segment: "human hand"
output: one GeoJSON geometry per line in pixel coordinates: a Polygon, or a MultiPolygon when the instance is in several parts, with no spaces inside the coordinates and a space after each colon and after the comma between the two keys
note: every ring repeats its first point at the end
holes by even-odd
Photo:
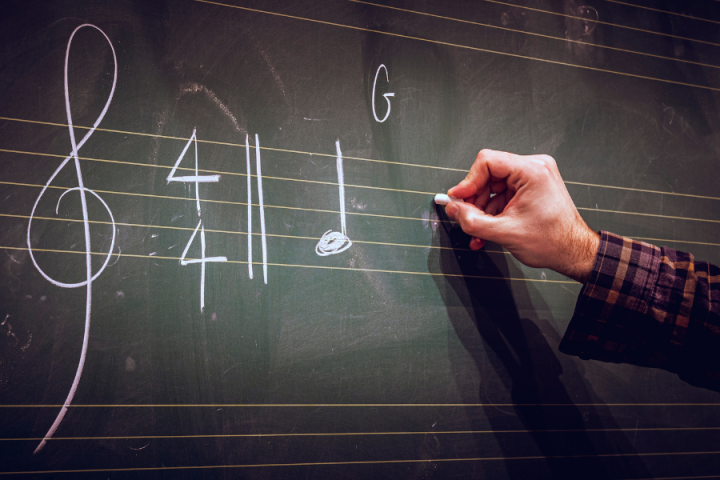
{"type": "Polygon", "coordinates": [[[536,268],[549,268],[585,284],[592,269],[600,241],[599,235],[588,227],[578,212],[566,188],[553,158],[546,155],[521,156],[493,150],[482,150],[478,155],[466,178],[448,191],[448,195],[461,199],[465,202],[451,202],[446,207],[446,212],[451,219],[456,220],[465,232],[473,237],[469,247],[474,250],[482,248],[487,239],[503,246],[525,265],[536,268]]]}

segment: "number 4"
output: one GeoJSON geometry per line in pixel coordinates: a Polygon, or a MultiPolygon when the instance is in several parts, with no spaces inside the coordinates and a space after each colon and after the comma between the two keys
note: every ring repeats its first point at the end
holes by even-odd
{"type": "Polygon", "coordinates": [[[194,129],[191,137],[181,153],[167,178],[167,182],[195,183],[195,190],[197,210],[200,219],[197,225],[184,249],[180,259],[180,265],[185,266],[198,263],[201,264],[200,301],[201,311],[204,311],[205,273],[206,267],[206,263],[215,262],[226,262],[227,258],[223,256],[211,257],[206,257],[206,243],[205,232],[201,212],[199,196],[199,183],[210,183],[219,181],[221,175],[208,175],[202,176],[198,175],[198,161],[197,148],[196,129],[194,129]],[[178,167],[192,143],[194,143],[195,159],[195,176],[175,176],[178,167]],[[200,259],[194,259],[186,260],[185,257],[199,229],[200,231],[201,255],[200,259]]]}
{"type": "MultiPolygon", "coordinates": [[[[196,129],[194,129],[192,135],[181,153],[167,178],[167,183],[174,182],[192,183],[192,182],[196,183],[196,199],[199,195],[197,189],[197,183],[205,183],[218,182],[220,178],[220,175],[216,175],[198,176],[198,159],[197,148],[196,129]],[[194,144],[195,156],[195,176],[182,176],[178,177],[174,176],[180,163],[184,157],[191,144],[194,144]]],[[[198,210],[200,210],[199,202],[198,204],[198,210]]]]}
{"type": "Polygon", "coordinates": [[[226,256],[206,257],[206,245],[205,232],[202,220],[200,220],[184,249],[180,259],[180,264],[184,266],[199,263],[201,264],[201,280],[200,285],[201,311],[204,311],[205,272],[206,263],[213,262],[227,262],[226,256]],[[200,228],[201,257],[198,259],[192,259],[186,260],[185,257],[198,231],[200,228]]]}

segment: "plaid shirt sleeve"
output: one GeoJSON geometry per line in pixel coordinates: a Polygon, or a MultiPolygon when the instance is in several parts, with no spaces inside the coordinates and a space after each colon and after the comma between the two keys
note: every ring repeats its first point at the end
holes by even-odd
{"type": "Polygon", "coordinates": [[[605,232],[601,232],[601,243],[590,277],[579,296],[573,316],[559,348],[562,352],[583,358],[661,368],[677,373],[684,380],[695,385],[720,390],[720,268],[705,262],[695,262],[693,255],[664,247],[660,248],[605,232]]]}

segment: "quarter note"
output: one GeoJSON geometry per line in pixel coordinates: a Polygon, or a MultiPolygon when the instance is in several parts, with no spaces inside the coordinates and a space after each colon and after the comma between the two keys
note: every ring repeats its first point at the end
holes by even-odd
{"type": "Polygon", "coordinates": [[[339,192],[341,232],[337,232],[330,230],[324,233],[315,248],[317,255],[322,256],[327,256],[337,254],[345,251],[351,247],[352,243],[347,235],[346,230],[345,196],[344,189],[344,183],[343,162],[339,139],[336,141],[337,159],[337,168],[339,192]]]}

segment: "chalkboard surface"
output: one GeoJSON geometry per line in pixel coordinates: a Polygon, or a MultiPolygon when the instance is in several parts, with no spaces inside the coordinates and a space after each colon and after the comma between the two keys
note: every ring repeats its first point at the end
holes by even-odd
{"type": "Polygon", "coordinates": [[[525,268],[496,244],[471,253],[467,238],[431,201],[459,181],[480,148],[553,155],[584,218],[593,227],[695,253],[696,258],[720,264],[720,195],[718,191],[720,59],[720,4],[714,1],[614,0],[314,0],[36,1],[5,0],[0,8],[0,250],[0,475],[21,478],[367,478],[590,479],[709,478],[720,473],[720,397],[659,370],[583,361],[556,351],[581,286],[553,272],[525,268]]]}

